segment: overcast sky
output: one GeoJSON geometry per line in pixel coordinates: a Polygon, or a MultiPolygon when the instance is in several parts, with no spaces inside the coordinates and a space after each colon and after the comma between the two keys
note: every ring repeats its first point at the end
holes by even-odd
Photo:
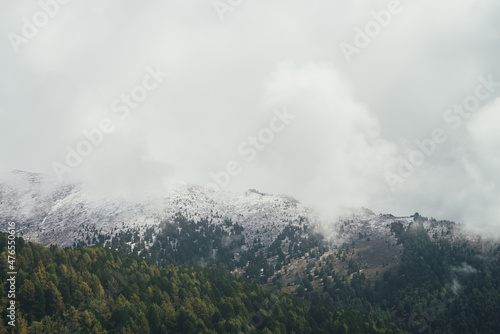
{"type": "Polygon", "coordinates": [[[67,180],[82,179],[98,188],[141,190],[160,189],[173,181],[205,185],[217,183],[210,175],[218,175],[223,190],[244,191],[251,187],[267,193],[287,194],[324,210],[339,206],[364,206],[378,212],[408,215],[418,211],[422,215],[462,222],[485,233],[500,230],[500,71],[497,65],[500,53],[500,4],[497,0],[341,1],[228,1],[150,1],[98,0],[58,2],[44,1],[1,1],[0,6],[0,167],[44,173],[67,180]],[[90,153],[73,167],[67,165],[68,149],[89,149],[83,130],[95,134],[90,153]],[[101,127],[114,131],[97,135],[101,127]],[[419,149],[415,140],[428,144],[419,149]],[[465,104],[461,112],[453,106],[465,104]]]}

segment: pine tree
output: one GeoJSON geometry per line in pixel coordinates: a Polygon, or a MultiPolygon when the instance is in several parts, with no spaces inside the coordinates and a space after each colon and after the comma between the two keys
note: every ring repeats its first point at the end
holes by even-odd
{"type": "Polygon", "coordinates": [[[55,285],[51,282],[49,282],[48,285],[48,289],[46,295],[47,312],[52,315],[56,315],[61,314],[64,310],[64,304],[63,299],[61,294],[55,285]]]}
{"type": "Polygon", "coordinates": [[[19,290],[19,305],[25,312],[29,313],[38,311],[38,305],[36,297],[36,291],[35,286],[31,280],[26,279],[19,290]]]}

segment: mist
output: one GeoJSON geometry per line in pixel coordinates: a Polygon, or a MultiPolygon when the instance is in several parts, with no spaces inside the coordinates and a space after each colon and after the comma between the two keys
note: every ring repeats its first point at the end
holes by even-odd
{"type": "Polygon", "coordinates": [[[500,4],[496,1],[358,1],[353,3],[318,1],[313,4],[300,1],[240,1],[221,8],[216,0],[198,3],[151,1],[146,6],[132,1],[53,2],[49,10],[37,1],[0,3],[0,44],[0,157],[0,167],[47,174],[58,182],[82,181],[92,192],[125,194],[160,193],[180,182],[239,192],[252,188],[267,193],[288,194],[326,214],[334,217],[340,207],[366,207],[376,212],[409,215],[419,211],[422,215],[461,222],[479,234],[498,235],[500,210],[500,134],[500,72],[496,64],[499,54],[500,4]],[[378,25],[379,30],[365,30],[378,25]]]}

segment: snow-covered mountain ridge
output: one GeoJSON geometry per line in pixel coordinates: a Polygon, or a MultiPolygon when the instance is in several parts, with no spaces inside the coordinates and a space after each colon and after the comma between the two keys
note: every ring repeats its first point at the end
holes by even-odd
{"type": "MultiPolygon", "coordinates": [[[[18,234],[28,240],[42,243],[48,245],[70,246],[79,241],[89,240],[100,234],[115,234],[120,231],[135,229],[142,232],[151,227],[157,228],[161,222],[170,220],[178,213],[191,220],[197,221],[206,218],[216,224],[221,224],[227,219],[242,226],[247,244],[259,237],[263,246],[269,246],[287,225],[299,226],[303,224],[316,227],[337,245],[357,239],[360,233],[374,238],[383,239],[391,243],[396,242],[390,227],[393,222],[401,222],[405,228],[413,221],[412,216],[402,217],[395,217],[391,215],[378,215],[366,209],[357,210],[342,218],[333,222],[321,221],[315,211],[290,197],[264,194],[252,189],[242,194],[227,192],[217,192],[193,185],[179,185],[160,196],[153,196],[140,200],[129,200],[119,197],[98,197],[89,195],[80,184],[62,184],[53,182],[43,175],[17,171],[11,171],[0,174],[0,231],[6,231],[8,222],[15,221],[18,234]]],[[[425,223],[430,235],[451,238],[457,238],[477,241],[478,237],[468,235],[458,224],[440,224],[430,221],[425,223]]]]}
{"type": "Polygon", "coordinates": [[[305,220],[312,222],[316,220],[313,211],[292,198],[285,196],[266,195],[253,190],[240,194],[228,192],[216,192],[194,185],[179,185],[168,191],[165,195],[138,200],[129,200],[119,197],[99,197],[88,195],[79,184],[60,184],[52,182],[42,175],[16,171],[11,171],[0,176],[0,230],[7,231],[7,222],[12,221],[16,223],[18,234],[31,241],[70,247],[76,241],[85,239],[90,230],[103,234],[122,229],[137,228],[144,230],[149,227],[158,226],[160,222],[168,220],[178,213],[191,220],[198,221],[206,217],[217,225],[228,219],[243,225],[245,237],[250,241],[255,234],[261,235],[262,244],[270,244],[286,225],[295,224],[305,220]],[[267,233],[257,233],[266,229],[267,233]]]}

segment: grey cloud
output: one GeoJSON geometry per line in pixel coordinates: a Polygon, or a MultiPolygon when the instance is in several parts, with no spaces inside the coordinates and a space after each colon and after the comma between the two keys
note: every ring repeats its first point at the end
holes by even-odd
{"type": "Polygon", "coordinates": [[[338,45],[353,40],[355,26],[362,27],[372,18],[370,12],[387,8],[387,1],[318,1],[313,4],[300,1],[244,1],[221,21],[210,2],[150,1],[147,5],[132,1],[88,1],[62,5],[59,12],[16,54],[6,35],[11,32],[20,33],[24,16],[30,18],[39,8],[38,1],[0,3],[0,71],[0,167],[53,174],[51,162],[64,160],[67,146],[82,140],[82,130],[96,127],[105,116],[114,120],[116,129],[70,176],[87,180],[88,186],[101,191],[139,192],[161,191],[162,187],[176,180],[203,185],[211,181],[209,173],[222,170],[230,159],[240,161],[244,170],[232,178],[226,190],[241,191],[254,187],[264,192],[286,193],[332,214],[338,206],[364,206],[376,211],[407,215],[417,211],[427,216],[464,222],[476,231],[491,235],[497,233],[500,202],[498,170],[500,155],[498,144],[498,91],[456,130],[451,130],[443,120],[443,112],[475,91],[478,76],[490,74],[499,81],[498,56],[499,3],[495,1],[401,1],[404,10],[348,65],[338,45]],[[400,154],[405,158],[415,147],[414,140],[428,137],[436,126],[447,129],[448,140],[393,191],[389,189],[383,173],[397,169],[400,154]],[[111,110],[112,101],[141,82],[146,67],[158,64],[172,75],[122,121],[111,110]],[[297,117],[249,162],[237,151],[238,145],[268,126],[274,108],[285,107],[297,117]]]}

